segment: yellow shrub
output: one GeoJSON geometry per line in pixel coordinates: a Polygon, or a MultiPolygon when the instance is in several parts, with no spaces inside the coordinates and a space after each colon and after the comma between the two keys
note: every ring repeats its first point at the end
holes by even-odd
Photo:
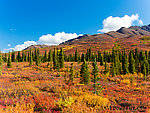
{"type": "Polygon", "coordinates": [[[107,107],[110,105],[109,102],[110,101],[106,98],[103,98],[99,96],[95,95],[85,95],[83,99],[84,102],[88,105],[92,107],[98,107],[102,108],[107,107]]]}
{"type": "Polygon", "coordinates": [[[130,84],[130,80],[129,79],[125,79],[120,81],[122,82],[120,83],[129,84],[130,84]]]}
{"type": "Polygon", "coordinates": [[[63,107],[71,106],[71,105],[74,101],[75,100],[71,97],[68,97],[64,99],[61,98],[57,103],[57,104],[60,108],[63,107]]]}

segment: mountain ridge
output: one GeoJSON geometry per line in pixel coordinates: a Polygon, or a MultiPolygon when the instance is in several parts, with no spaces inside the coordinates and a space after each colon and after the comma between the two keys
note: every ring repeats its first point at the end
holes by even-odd
{"type": "MultiPolygon", "coordinates": [[[[92,48],[92,51],[96,51],[95,52],[99,51],[110,50],[117,45],[120,48],[133,49],[138,48],[142,50],[150,50],[150,41],[149,39],[143,40],[142,38],[145,36],[150,36],[150,23],[149,25],[141,26],[132,26],[128,28],[122,27],[116,31],[112,31],[102,34],[93,34],[95,35],[86,34],[82,36],[80,36],[76,38],[68,40],[59,44],[60,45],[54,46],[46,46],[46,47],[38,45],[32,45],[31,48],[35,49],[36,48],[40,48],[44,51],[49,49],[58,48],[64,48],[64,52],[68,54],[73,54],[76,49],[78,49],[80,53],[85,52],[87,48],[92,48]]],[[[30,47],[29,47],[24,50],[28,50],[30,47]]]]}

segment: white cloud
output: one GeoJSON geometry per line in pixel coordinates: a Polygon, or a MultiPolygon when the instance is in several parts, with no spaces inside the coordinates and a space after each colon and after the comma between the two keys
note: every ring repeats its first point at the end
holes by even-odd
{"type": "Polygon", "coordinates": [[[139,20],[139,16],[137,13],[136,15],[132,15],[132,16],[125,15],[122,17],[114,17],[110,16],[107,18],[103,20],[103,29],[97,30],[100,32],[104,32],[105,33],[111,31],[115,31],[121,28],[122,27],[126,27],[127,28],[134,24],[135,23],[139,25],[143,25],[143,22],[140,18],[139,20]]]}
{"type": "Polygon", "coordinates": [[[8,44],[8,48],[9,47],[12,45],[8,44]]]}
{"type": "Polygon", "coordinates": [[[71,34],[73,33],[58,32],[60,33],[56,33],[54,36],[50,34],[45,35],[41,36],[37,42],[38,44],[53,45],[57,45],[61,43],[70,39],[78,37],[78,36],[80,36],[75,33],[71,34]]]}
{"type": "Polygon", "coordinates": [[[8,52],[14,50],[14,48],[10,48],[6,49],[3,49],[2,53],[3,51],[3,53],[8,52]]]}
{"type": "MultiPolygon", "coordinates": [[[[61,43],[70,39],[77,38],[75,37],[82,36],[82,34],[78,35],[75,33],[71,34],[73,33],[58,32],[60,33],[56,33],[54,36],[50,34],[44,35],[40,37],[38,41],[26,41],[22,44],[19,44],[17,45],[13,48],[4,49],[2,52],[8,52],[13,50],[16,51],[20,51],[26,48],[31,45],[43,44],[46,45],[57,45],[61,43]]],[[[9,43],[8,46],[11,46],[9,43]]]]}
{"type": "Polygon", "coordinates": [[[28,47],[29,46],[38,44],[34,41],[27,41],[22,44],[19,44],[15,46],[13,50],[16,51],[20,51],[28,47]]]}

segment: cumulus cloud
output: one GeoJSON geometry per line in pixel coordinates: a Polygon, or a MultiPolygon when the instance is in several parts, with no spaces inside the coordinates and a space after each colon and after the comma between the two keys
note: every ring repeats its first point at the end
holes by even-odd
{"type": "Polygon", "coordinates": [[[143,25],[143,22],[140,18],[139,20],[139,15],[137,14],[135,15],[130,15],[132,16],[125,15],[122,17],[114,17],[110,16],[107,18],[103,20],[103,29],[97,30],[100,32],[104,32],[105,33],[111,31],[115,31],[122,27],[127,27],[127,28],[134,24],[135,23],[139,25],[143,25]]]}
{"type": "Polygon", "coordinates": [[[44,35],[40,37],[37,43],[39,44],[52,45],[57,45],[61,43],[70,39],[78,37],[78,36],[80,36],[75,33],[71,34],[73,33],[58,32],[60,33],[56,33],[54,36],[50,34],[44,35]]]}
{"type": "Polygon", "coordinates": [[[22,44],[19,44],[14,47],[14,51],[20,51],[28,47],[29,46],[38,44],[34,41],[26,41],[22,44]]]}
{"type": "MultiPolygon", "coordinates": [[[[40,37],[38,41],[26,41],[22,44],[19,44],[17,45],[13,48],[4,49],[2,52],[6,52],[14,50],[15,51],[20,51],[28,47],[28,46],[40,44],[49,45],[57,45],[61,43],[70,39],[77,38],[75,37],[82,36],[82,34],[78,35],[76,33],[72,33],[58,32],[60,33],[56,33],[54,36],[50,34],[44,35],[40,37]]],[[[8,46],[11,46],[9,43],[8,46]]]]}

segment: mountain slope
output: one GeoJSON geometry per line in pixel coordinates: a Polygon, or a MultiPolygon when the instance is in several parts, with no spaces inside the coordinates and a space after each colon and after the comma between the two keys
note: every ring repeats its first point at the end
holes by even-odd
{"type": "MultiPolygon", "coordinates": [[[[50,46],[45,49],[43,49],[41,50],[52,49],[56,47],[59,48],[63,47],[65,52],[68,54],[73,54],[76,49],[78,49],[80,53],[85,52],[87,48],[91,48],[93,52],[94,50],[95,52],[99,51],[103,51],[105,50],[109,51],[114,47],[130,49],[134,49],[137,48],[145,50],[149,50],[150,48],[150,42],[149,38],[145,38],[144,41],[142,38],[146,36],[150,36],[150,25],[146,25],[148,26],[141,26],[143,27],[137,26],[132,26],[128,28],[123,27],[116,31],[112,31],[107,33],[102,34],[98,34],[92,35],[86,34],[82,36],[77,37],[77,38],[66,41],[62,43],[57,46],[50,46]]],[[[34,48],[39,48],[41,47],[36,45],[34,48]]],[[[31,47],[29,47],[25,50],[27,50],[31,47]]],[[[41,48],[43,48],[42,46],[41,48]]]]}

